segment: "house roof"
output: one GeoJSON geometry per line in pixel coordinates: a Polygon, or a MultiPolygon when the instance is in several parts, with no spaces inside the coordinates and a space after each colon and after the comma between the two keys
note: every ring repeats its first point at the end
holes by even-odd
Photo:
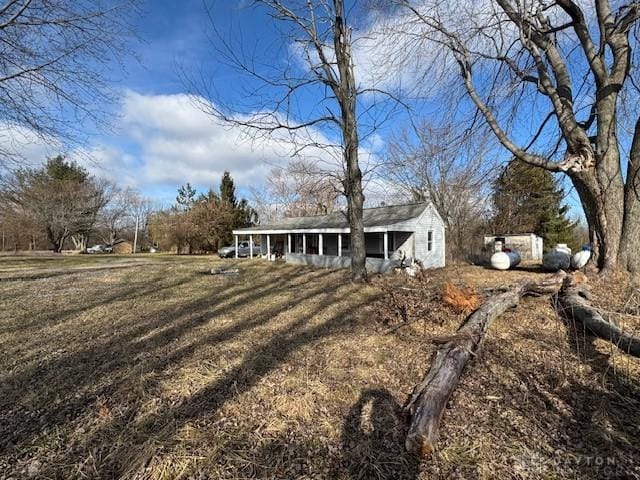
{"type": "MultiPolygon", "coordinates": [[[[320,229],[348,229],[349,225],[345,211],[338,211],[327,215],[285,218],[276,223],[256,226],[234,230],[234,233],[247,233],[259,231],[313,230],[320,229]]],[[[416,203],[402,205],[384,206],[372,208],[364,208],[363,213],[363,223],[365,228],[385,227],[414,219],[420,216],[429,205],[429,203],[416,203]]]]}
{"type": "Polygon", "coordinates": [[[533,235],[537,237],[539,235],[537,235],[533,233],[526,232],[524,233],[504,234],[489,234],[483,235],[486,237],[484,238],[495,237],[506,237],[525,236],[529,236],[533,235]]]}

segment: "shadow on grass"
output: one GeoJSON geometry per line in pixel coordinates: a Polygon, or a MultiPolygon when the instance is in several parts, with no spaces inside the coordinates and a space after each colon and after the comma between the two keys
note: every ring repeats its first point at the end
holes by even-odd
{"type": "MultiPolygon", "coordinates": [[[[624,381],[614,378],[608,355],[604,355],[593,346],[593,338],[572,322],[565,322],[566,330],[539,332],[537,336],[525,331],[518,333],[522,338],[535,341],[538,349],[535,353],[505,345],[502,339],[487,338],[479,358],[480,362],[464,374],[474,377],[465,383],[463,395],[481,400],[489,392],[494,399],[490,402],[475,402],[480,407],[474,412],[478,419],[491,418],[490,431],[482,420],[468,426],[480,437],[496,431],[514,431],[511,448],[512,461],[523,473],[512,478],[541,478],[640,478],[640,444],[637,440],[640,420],[640,386],[636,380],[624,381]],[[501,375],[492,374],[497,367],[501,375]],[[489,374],[485,368],[485,361],[489,367],[489,374]]],[[[453,417],[459,415],[454,404],[453,417]]],[[[460,425],[460,418],[456,418],[453,423],[460,425]]],[[[444,422],[450,421],[445,413],[444,422]]]]}
{"type": "MultiPolygon", "coordinates": [[[[275,329],[256,344],[247,345],[240,364],[223,373],[219,379],[177,404],[161,405],[153,415],[141,418],[146,399],[132,393],[120,416],[82,436],[81,445],[57,455],[42,472],[56,476],[71,475],[71,470],[61,470],[60,464],[76,469],[91,452],[103,452],[96,467],[101,477],[116,477],[141,470],[146,460],[143,453],[154,446],[169,445],[177,430],[187,423],[211,415],[225,403],[253,387],[258,381],[285,361],[298,349],[331,335],[337,335],[349,328],[353,318],[368,300],[352,301],[347,293],[336,308],[335,291],[328,291],[321,280],[328,272],[299,267],[273,270],[245,284],[229,285],[217,291],[208,291],[184,304],[141,314],[134,325],[126,325],[123,331],[115,330],[110,337],[88,342],[86,348],[66,353],[47,362],[33,362],[5,376],[0,387],[0,455],[28,453],[32,444],[52,432],[67,428],[99,409],[99,402],[113,395],[144,389],[158,388],[165,370],[179,364],[202,346],[220,345],[246,332],[261,328],[282,313],[311,299],[319,300],[305,314],[275,329]],[[203,326],[250,305],[259,307],[253,317],[239,318],[232,324],[223,324],[183,342],[186,336],[203,326]],[[289,292],[278,302],[264,302],[272,291],[289,292]],[[336,311],[322,324],[312,319],[331,308],[336,311]],[[114,444],[114,438],[126,438],[127,442],[114,444]],[[25,407],[22,399],[28,399],[25,407]]],[[[146,295],[148,289],[144,284],[129,291],[101,297],[83,308],[146,295]]],[[[56,324],[84,309],[79,307],[48,315],[43,321],[56,324]]],[[[165,295],[179,294],[179,289],[188,279],[180,279],[163,286],[165,295]]],[[[206,280],[201,276],[189,275],[190,280],[206,280]]]]}
{"type": "Polygon", "coordinates": [[[610,349],[609,353],[604,353],[596,347],[595,343],[599,339],[587,331],[583,325],[571,318],[563,317],[567,334],[567,342],[575,356],[590,367],[600,386],[596,388],[575,381],[564,393],[565,400],[571,407],[573,416],[579,429],[574,442],[582,447],[574,451],[574,461],[586,474],[593,475],[597,473],[600,478],[640,478],[640,447],[638,426],[640,422],[640,383],[635,379],[617,373],[611,362],[627,355],[612,344],[608,345],[610,349]]]}
{"type": "Polygon", "coordinates": [[[415,456],[407,452],[404,446],[407,429],[407,422],[401,411],[401,407],[387,390],[377,389],[369,389],[362,392],[356,404],[352,406],[345,420],[342,436],[342,445],[343,467],[352,479],[398,479],[411,480],[417,478],[419,471],[419,461],[415,456]]]}

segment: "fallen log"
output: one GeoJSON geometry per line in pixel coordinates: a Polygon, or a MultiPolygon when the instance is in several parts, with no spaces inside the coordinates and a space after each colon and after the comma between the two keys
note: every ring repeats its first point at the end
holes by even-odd
{"type": "Polygon", "coordinates": [[[563,285],[558,294],[558,303],[560,311],[567,319],[580,322],[589,332],[598,337],[611,342],[624,352],[635,357],[640,357],[640,337],[634,336],[624,331],[618,326],[604,318],[600,312],[590,305],[589,301],[591,297],[590,293],[584,284],[575,282],[574,278],[570,276],[565,278],[563,285]]]}
{"type": "Polygon", "coordinates": [[[523,296],[530,294],[556,294],[566,273],[560,272],[542,283],[522,282],[502,293],[493,296],[484,303],[469,317],[452,338],[438,349],[427,373],[421,383],[415,387],[404,409],[412,417],[405,443],[406,450],[422,457],[427,456],[433,452],[437,441],[440,423],[447,403],[458,383],[465,366],[472,356],[475,356],[492,322],[510,308],[516,307],[523,296]]]}

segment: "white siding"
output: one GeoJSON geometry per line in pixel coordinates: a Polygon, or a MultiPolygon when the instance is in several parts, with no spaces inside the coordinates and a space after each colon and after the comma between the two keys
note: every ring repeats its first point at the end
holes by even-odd
{"type": "Polygon", "coordinates": [[[431,204],[424,211],[421,216],[411,221],[389,226],[389,230],[407,230],[415,232],[413,236],[415,252],[414,257],[418,260],[422,262],[425,268],[437,268],[445,266],[445,229],[444,224],[440,216],[431,204]],[[427,248],[427,239],[428,231],[433,231],[433,247],[430,252],[427,248]]]}
{"type": "MultiPolygon", "coordinates": [[[[372,255],[383,255],[383,231],[389,231],[389,256],[395,251],[402,250],[408,259],[414,258],[422,263],[425,268],[437,268],[445,266],[445,227],[441,217],[432,205],[428,205],[420,216],[407,221],[394,224],[365,228],[366,233],[365,237],[367,254],[372,255]],[[427,247],[427,236],[429,231],[433,232],[433,248],[429,251],[427,247]]],[[[349,229],[326,229],[316,230],[308,229],[306,234],[307,242],[307,257],[313,250],[313,246],[317,244],[318,233],[322,230],[323,236],[323,250],[324,256],[331,257],[337,255],[337,239],[336,230],[340,231],[349,229]]],[[[302,234],[295,230],[290,230],[293,252],[302,254],[302,234]]],[[[349,234],[342,234],[342,256],[349,257],[349,234]]],[[[261,236],[261,251],[266,254],[266,234],[261,236]]],[[[253,231],[254,239],[262,232],[253,231]]],[[[286,234],[281,237],[286,244],[286,234]]],[[[274,245],[273,240],[276,236],[272,234],[272,246],[274,245]]],[[[281,233],[279,230],[272,233],[281,233]]]]}
{"type": "Polygon", "coordinates": [[[393,232],[394,251],[402,251],[407,258],[414,258],[414,234],[411,232],[393,232]]]}

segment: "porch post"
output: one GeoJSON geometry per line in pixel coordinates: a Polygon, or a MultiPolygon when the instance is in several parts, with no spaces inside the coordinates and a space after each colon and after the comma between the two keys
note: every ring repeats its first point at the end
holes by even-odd
{"type": "Polygon", "coordinates": [[[270,239],[270,235],[268,233],[267,236],[267,259],[270,259],[271,251],[270,239]]]}
{"type": "Polygon", "coordinates": [[[253,236],[251,235],[249,235],[249,240],[250,246],[249,244],[250,253],[250,257],[252,260],[253,256],[253,236]]]}
{"type": "Polygon", "coordinates": [[[342,255],[341,250],[342,252],[342,234],[340,233],[338,233],[337,242],[337,252],[338,257],[341,257],[342,255]]]}
{"type": "Polygon", "coordinates": [[[319,255],[323,255],[323,234],[321,233],[319,233],[318,251],[319,255]]]}
{"type": "Polygon", "coordinates": [[[238,252],[239,245],[238,238],[238,234],[234,235],[235,239],[235,258],[237,259],[239,257],[238,252]]]}
{"type": "Polygon", "coordinates": [[[304,233],[303,232],[302,237],[303,242],[302,247],[303,251],[302,253],[306,255],[306,234],[304,233]]]}
{"type": "Polygon", "coordinates": [[[388,259],[388,233],[386,230],[384,233],[384,242],[383,240],[384,248],[384,258],[385,260],[388,259]]]}
{"type": "Polygon", "coordinates": [[[288,253],[292,253],[292,240],[290,232],[289,234],[287,234],[288,249],[288,253]]]}

